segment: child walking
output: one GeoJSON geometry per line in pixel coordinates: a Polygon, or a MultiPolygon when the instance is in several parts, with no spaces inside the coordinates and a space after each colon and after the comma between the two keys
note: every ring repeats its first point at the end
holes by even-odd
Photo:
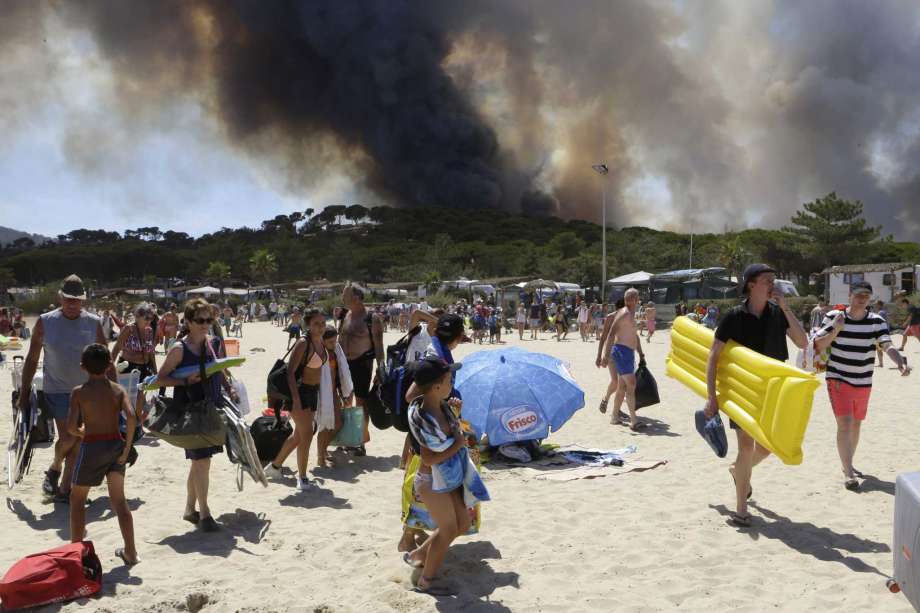
{"type": "Polygon", "coordinates": [[[129,566],[139,562],[135,545],[132,515],[124,494],[125,465],[130,452],[136,426],[136,417],[124,388],[106,378],[105,374],[111,363],[111,354],[104,344],[90,344],[84,350],[81,357],[81,366],[89,375],[88,382],[72,390],[67,425],[70,434],[79,438],[81,442],[70,494],[70,525],[72,542],[81,542],[85,536],[85,505],[89,489],[106,481],[112,510],[116,514],[125,545],[114,552],[129,566]],[[119,417],[124,417],[126,424],[125,438],[120,432],[119,417]]]}
{"type": "Polygon", "coordinates": [[[415,385],[422,395],[411,402],[408,415],[413,448],[420,455],[421,465],[413,483],[416,492],[426,506],[437,527],[420,547],[404,554],[404,561],[415,569],[413,580],[416,591],[437,596],[448,596],[456,593],[450,586],[436,582],[437,574],[444,560],[448,548],[455,539],[469,530],[471,523],[470,509],[479,501],[489,501],[489,495],[469,455],[466,440],[458,417],[461,401],[455,398],[448,400],[452,387],[451,373],[460,368],[461,363],[449,364],[443,359],[433,356],[414,362],[413,367],[415,385]]]}

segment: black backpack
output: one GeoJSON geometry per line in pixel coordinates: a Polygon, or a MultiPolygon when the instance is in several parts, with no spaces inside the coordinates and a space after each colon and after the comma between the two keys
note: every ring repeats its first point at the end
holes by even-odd
{"type": "Polygon", "coordinates": [[[385,429],[391,426],[402,432],[408,432],[407,404],[405,400],[405,394],[414,380],[411,369],[406,367],[406,360],[411,340],[422,330],[419,324],[398,341],[387,348],[385,363],[379,366],[376,375],[376,379],[367,403],[368,412],[374,425],[380,429],[385,429]]]}
{"type": "Polygon", "coordinates": [[[273,461],[293,429],[288,420],[281,417],[279,407],[281,403],[277,399],[274,403],[274,417],[261,415],[250,425],[250,433],[254,441],[259,459],[263,463],[273,461]]]}

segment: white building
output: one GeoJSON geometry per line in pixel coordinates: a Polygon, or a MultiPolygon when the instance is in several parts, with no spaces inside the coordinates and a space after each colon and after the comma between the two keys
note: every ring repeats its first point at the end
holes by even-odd
{"type": "Polygon", "coordinates": [[[910,263],[884,263],[878,264],[836,266],[823,270],[825,277],[825,294],[830,304],[846,304],[849,299],[850,284],[863,281],[870,283],[873,288],[873,298],[892,302],[896,293],[903,291],[909,293],[916,291],[920,266],[910,263]]]}

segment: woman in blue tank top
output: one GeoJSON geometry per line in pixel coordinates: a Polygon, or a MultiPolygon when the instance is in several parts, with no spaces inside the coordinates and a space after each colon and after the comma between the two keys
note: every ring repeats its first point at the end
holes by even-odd
{"type": "MultiPolygon", "coordinates": [[[[168,376],[179,367],[200,364],[201,351],[209,352],[204,361],[209,361],[218,354],[220,339],[207,336],[214,321],[214,317],[208,303],[202,299],[194,299],[185,304],[184,319],[189,331],[187,336],[171,348],[158,373],[158,379],[163,387],[174,387],[174,401],[188,403],[202,400],[209,396],[216,402],[220,402],[222,386],[234,401],[238,401],[226,378],[219,372],[202,381],[199,373],[184,379],[174,379],[168,376]]],[[[188,481],[186,506],[183,518],[206,532],[219,530],[219,525],[213,518],[208,503],[210,457],[222,451],[222,445],[199,449],[185,450],[185,457],[191,461],[188,481]]]]}

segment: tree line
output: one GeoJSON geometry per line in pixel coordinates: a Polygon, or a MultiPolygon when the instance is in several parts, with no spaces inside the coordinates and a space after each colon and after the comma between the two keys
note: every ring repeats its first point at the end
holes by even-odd
{"type": "MultiPolygon", "coordinates": [[[[274,216],[257,227],[226,228],[198,237],[156,227],[144,227],[118,232],[80,228],[59,236],[52,242],[36,245],[29,239],[20,239],[0,249],[0,286],[37,285],[55,282],[75,272],[99,287],[160,286],[166,283],[269,284],[313,279],[435,283],[462,275],[471,278],[532,276],[596,286],[601,278],[601,226],[587,221],[521,215],[505,211],[476,209],[367,207],[337,205],[274,216]]],[[[723,266],[736,276],[751,261],[767,261],[783,275],[807,282],[809,275],[836,264],[920,261],[920,243],[895,241],[864,221],[862,202],[845,200],[833,193],[804,205],[783,229],[760,229],[693,235],[693,267],[723,266]]],[[[691,235],[640,227],[607,228],[607,277],[643,270],[651,272],[689,268],[691,235]]]]}

